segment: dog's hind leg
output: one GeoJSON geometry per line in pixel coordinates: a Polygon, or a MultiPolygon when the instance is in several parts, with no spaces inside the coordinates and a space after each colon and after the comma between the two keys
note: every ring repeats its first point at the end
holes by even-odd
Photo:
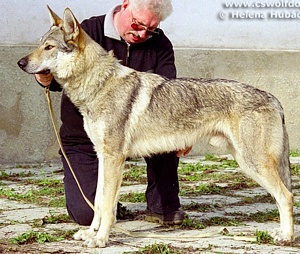
{"type": "Polygon", "coordinates": [[[282,242],[291,242],[294,236],[293,221],[293,195],[286,187],[283,183],[277,171],[278,165],[278,161],[274,160],[271,155],[267,155],[267,160],[263,163],[266,165],[248,165],[250,163],[240,162],[244,160],[236,158],[238,163],[243,171],[248,171],[245,173],[249,176],[263,187],[274,197],[279,211],[280,217],[280,229],[275,231],[271,234],[275,241],[282,242]]]}
{"type": "Polygon", "coordinates": [[[294,237],[293,212],[293,196],[291,192],[290,183],[289,153],[288,148],[288,140],[285,134],[285,130],[281,123],[273,123],[273,127],[270,123],[262,123],[259,126],[256,122],[252,127],[250,120],[244,126],[242,122],[240,125],[241,134],[238,141],[232,146],[235,147],[235,157],[243,172],[254,180],[263,187],[275,198],[280,214],[280,230],[277,230],[273,236],[275,241],[286,242],[291,242],[294,237]],[[246,132],[253,137],[248,136],[248,138],[246,132]]]}
{"type": "Polygon", "coordinates": [[[289,155],[289,141],[286,129],[284,124],[283,126],[284,137],[283,140],[283,151],[278,161],[278,166],[279,164],[278,170],[279,176],[283,183],[286,188],[281,192],[277,194],[278,198],[275,196],[277,206],[279,210],[280,214],[280,223],[281,225],[279,230],[274,230],[271,235],[275,241],[288,242],[294,240],[294,233],[293,210],[293,199],[291,181],[291,177],[289,155]]]}

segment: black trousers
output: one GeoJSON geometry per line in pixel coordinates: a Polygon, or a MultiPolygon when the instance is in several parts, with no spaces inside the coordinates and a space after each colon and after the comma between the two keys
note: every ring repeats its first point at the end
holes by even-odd
{"type": "MultiPolygon", "coordinates": [[[[179,188],[177,169],[179,160],[175,152],[166,154],[156,155],[150,158],[145,158],[147,165],[147,170],[148,184],[146,192],[147,208],[156,213],[163,214],[175,211],[180,208],[179,196],[178,198],[179,188]]],[[[94,153],[86,152],[90,149],[86,149],[83,145],[79,145],[65,148],[65,151],[81,186],[87,198],[94,204],[94,200],[96,191],[98,170],[98,161],[97,157],[94,153]]],[[[64,183],[67,209],[70,216],[74,221],[81,225],[90,225],[92,221],[94,213],[83,198],[80,192],[72,174],[65,160],[62,155],[62,159],[64,170],[64,183]]]]}

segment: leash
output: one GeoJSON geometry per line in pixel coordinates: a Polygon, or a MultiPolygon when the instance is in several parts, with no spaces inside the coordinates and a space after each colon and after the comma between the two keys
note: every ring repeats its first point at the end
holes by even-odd
{"type": "Polygon", "coordinates": [[[58,127],[56,119],[54,113],[51,99],[49,87],[46,87],[45,89],[45,93],[48,103],[49,112],[51,117],[52,122],[56,137],[59,144],[59,146],[64,157],[75,180],[78,187],[84,199],[90,207],[93,211],[94,210],[94,206],[93,205],[88,199],[85,195],[82,189],[74,171],[68,158],[66,154],[65,153],[60,137],[58,131],[58,127]]]}
{"type": "MultiPolygon", "coordinates": [[[[206,238],[214,236],[220,234],[228,234],[228,230],[225,228],[220,229],[220,230],[202,234],[191,236],[173,236],[157,234],[132,232],[123,228],[118,227],[114,225],[114,229],[128,236],[139,238],[144,238],[167,239],[174,239],[179,240],[177,239],[187,240],[199,238],[206,238]]],[[[74,171],[68,158],[65,152],[59,135],[57,122],[55,116],[52,104],[49,87],[45,87],[45,94],[47,99],[49,111],[51,117],[52,123],[57,140],[62,153],[66,161],[73,176],[80,191],[80,192],[84,199],[93,211],[95,211],[94,206],[88,199],[85,195],[82,189],[74,171]]],[[[226,236],[222,236],[224,237],[242,241],[256,241],[256,237],[246,237],[232,236],[234,237],[226,236]]]]}

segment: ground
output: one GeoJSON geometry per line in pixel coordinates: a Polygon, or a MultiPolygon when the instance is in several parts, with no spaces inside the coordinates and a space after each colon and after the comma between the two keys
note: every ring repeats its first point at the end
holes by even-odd
{"type": "Polygon", "coordinates": [[[278,212],[274,201],[265,191],[255,183],[242,175],[237,165],[230,156],[210,156],[201,157],[187,157],[181,160],[179,169],[180,191],[180,196],[182,207],[189,215],[180,226],[164,226],[154,223],[150,223],[143,220],[145,213],[146,206],[144,194],[146,183],[145,165],[143,160],[127,161],[120,199],[122,205],[120,218],[111,234],[109,243],[106,248],[88,248],[82,246],[82,242],[73,240],[72,235],[81,227],[71,221],[66,213],[63,186],[63,171],[60,163],[51,163],[0,165],[0,253],[205,253],[277,253],[300,253],[300,183],[300,157],[291,156],[293,185],[293,191],[295,198],[295,205],[294,209],[296,240],[293,244],[286,246],[276,245],[268,233],[279,226],[278,212]],[[122,229],[128,230],[132,235],[125,234],[122,229]]]}

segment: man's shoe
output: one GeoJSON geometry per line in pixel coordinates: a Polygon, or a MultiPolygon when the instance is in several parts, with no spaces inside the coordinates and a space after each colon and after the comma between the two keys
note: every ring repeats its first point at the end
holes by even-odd
{"type": "Polygon", "coordinates": [[[151,222],[159,223],[163,225],[178,225],[182,224],[183,220],[187,217],[187,215],[184,211],[180,210],[181,209],[165,214],[159,214],[155,213],[150,210],[147,209],[145,219],[146,221],[151,222]]]}

